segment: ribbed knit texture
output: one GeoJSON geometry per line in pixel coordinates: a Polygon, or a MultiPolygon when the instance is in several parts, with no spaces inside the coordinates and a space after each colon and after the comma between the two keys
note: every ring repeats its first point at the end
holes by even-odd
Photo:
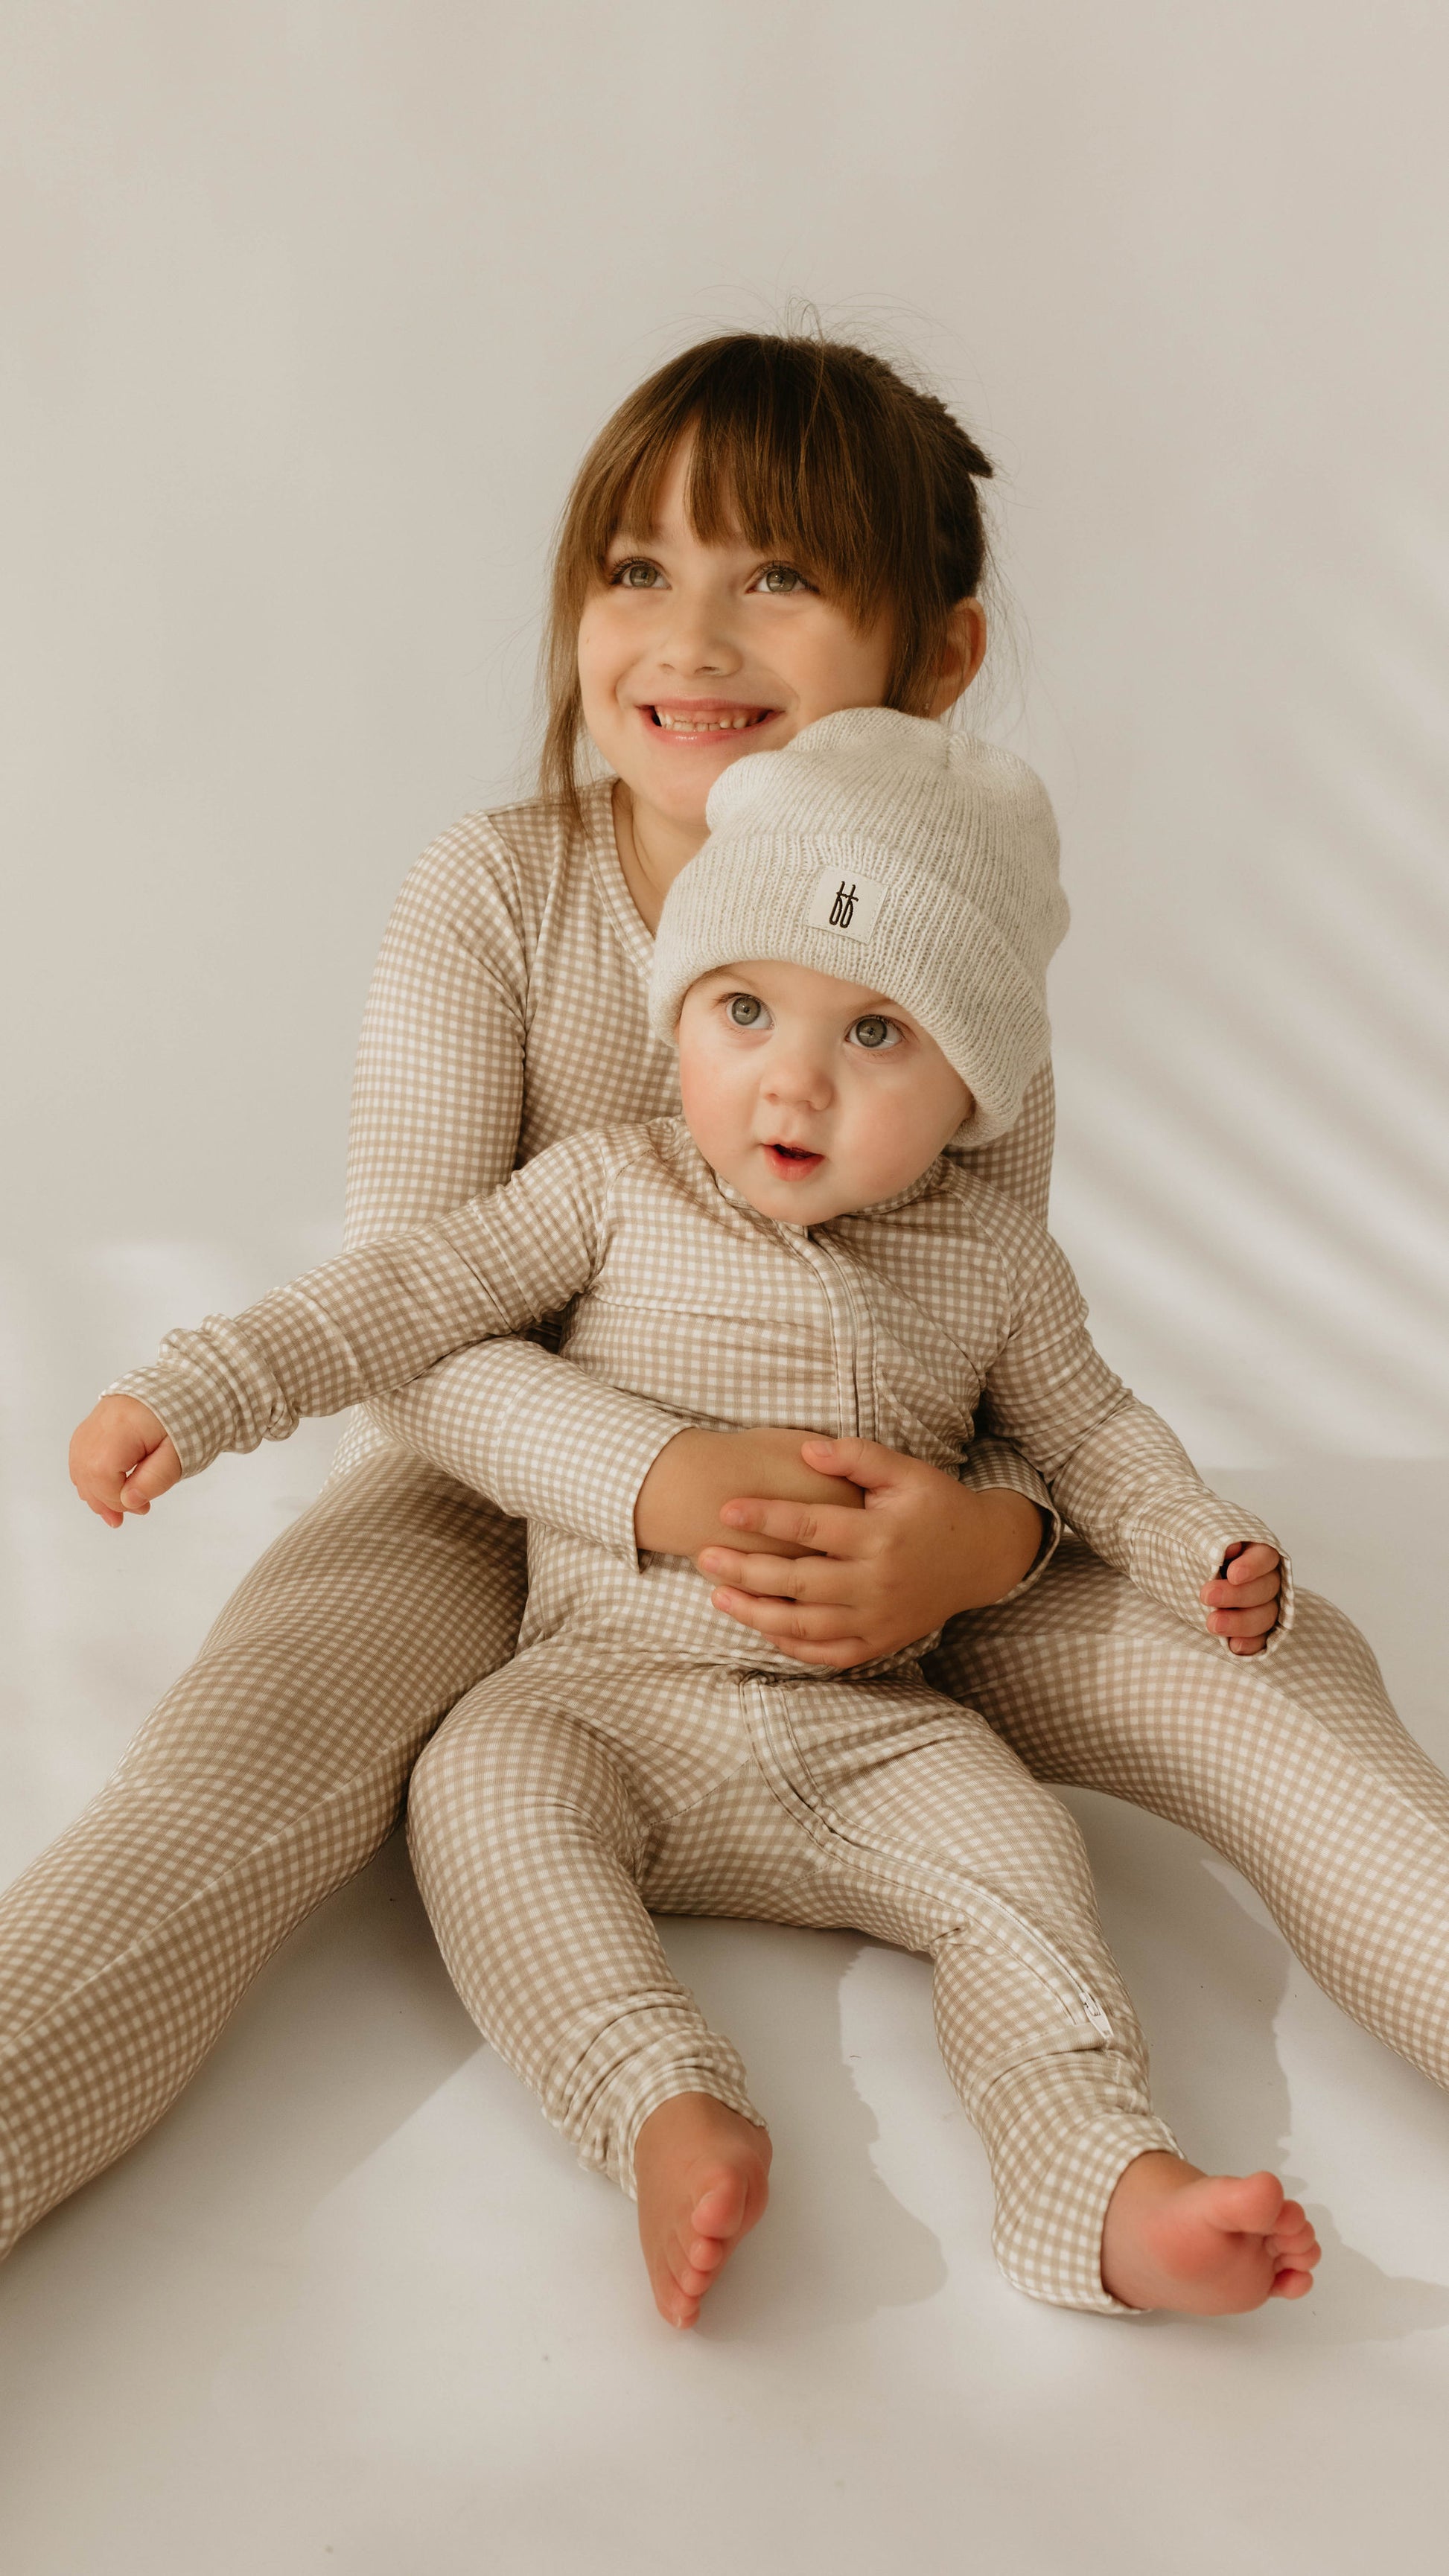
{"type": "Polygon", "coordinates": [[[716,782],[708,799],[709,840],[669,890],[657,937],[649,998],[655,1034],[671,1035],[688,986],[714,967],[760,960],[793,962],[865,986],[901,1005],[933,1037],[974,1094],[976,1109],[959,1141],[983,1145],[1016,1123],[1028,1083],[1050,1053],[1044,972],[1069,920],[1058,877],[1058,836],[1045,788],[1027,764],[995,746],[887,708],[841,710],[807,728],[783,749],[735,761],[716,782]]]}

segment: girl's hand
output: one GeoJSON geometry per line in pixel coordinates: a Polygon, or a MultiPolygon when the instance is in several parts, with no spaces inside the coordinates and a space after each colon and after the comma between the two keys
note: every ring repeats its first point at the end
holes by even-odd
{"type": "Polygon", "coordinates": [[[1207,1624],[1211,1633],[1227,1638],[1233,1654],[1248,1655],[1263,1652],[1265,1640],[1278,1623],[1281,1582],[1281,1560],[1277,1552],[1265,1544],[1237,1542],[1226,1550],[1223,1575],[1203,1586],[1199,1597],[1210,1613],[1207,1624]]]}
{"type": "Polygon", "coordinates": [[[932,1632],[961,1610],[988,1605],[1016,1587],[1035,1561],[1042,1539],[1042,1515],[1032,1502],[1010,1491],[971,1491],[940,1470],[868,1441],[809,1438],[801,1444],[805,1465],[821,1475],[846,1479],[862,1490],[863,1510],[751,1498],[728,1501],[719,1515],[726,1526],[811,1552],[792,1558],[709,1545],[695,1559],[701,1571],[717,1579],[713,1604],[805,1664],[841,1669],[885,1656],[932,1632]]]}
{"type": "Polygon", "coordinates": [[[145,1516],[152,1502],[180,1481],[182,1469],[176,1448],[152,1410],[136,1398],[104,1395],[71,1437],[68,1472],[80,1497],[110,1528],[119,1528],[126,1514],[145,1516]]]}

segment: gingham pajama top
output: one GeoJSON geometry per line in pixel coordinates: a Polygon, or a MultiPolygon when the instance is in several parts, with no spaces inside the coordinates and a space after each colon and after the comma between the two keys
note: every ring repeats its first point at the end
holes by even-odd
{"type": "MultiPolygon", "coordinates": [[[[1167,1426],[1121,1384],[1094,1348],[1071,1268],[1044,1228],[946,1155],[896,1200],[808,1228],[768,1220],[713,1174],[678,1117],[575,1136],[549,1148],[496,1192],[406,1236],[357,1248],[246,1311],[167,1338],[159,1365],[120,1382],[163,1420],[189,1473],[226,1448],[242,1450],[411,1379],[462,1347],[564,1314],[562,1349],[578,1372],[705,1428],[785,1422],[833,1436],[861,1435],[949,1470],[961,1459],[985,1395],[997,1422],[1046,1483],[1057,1509],[1111,1565],[1200,1629],[1199,1593],[1234,1540],[1272,1537],[1257,1521],[1207,1491],[1167,1426]]],[[[610,1643],[693,1661],[742,1661],[739,1628],[709,1606],[708,1587],[687,1560],[609,1549],[538,1522],[531,1526],[525,1647],[568,1626],[610,1643]]],[[[751,1636],[747,1660],[799,1672],[789,1657],[751,1636]]]]}
{"type": "MultiPolygon", "coordinates": [[[[619,870],[608,780],[585,791],[581,830],[545,801],[464,818],[426,851],[402,887],[377,961],[357,1060],[349,1141],[346,1238],[349,1247],[412,1226],[495,1186],[551,1144],[584,1130],[678,1111],[675,1052],[652,1034],[645,1004],[653,945],[619,870]]],[[[519,1518],[542,1519],[625,1555],[632,1549],[634,1501],[649,1466],[680,1423],[659,1405],[563,1366],[533,1340],[510,1339],[475,1347],[358,1419],[342,1438],[335,1473],[392,1438],[519,1518]]],[[[1016,1128],[963,1163],[1044,1221],[1054,1132],[1050,1067],[1034,1080],[1016,1128]]],[[[1049,1509],[1042,1481],[1009,1443],[984,1436],[980,1423],[968,1473],[972,1484],[1011,1487],[1049,1509]]]]}

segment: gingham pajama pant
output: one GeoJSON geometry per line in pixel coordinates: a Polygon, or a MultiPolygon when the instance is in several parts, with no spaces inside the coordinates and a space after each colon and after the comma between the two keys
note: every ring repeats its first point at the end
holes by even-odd
{"type": "MultiPolygon", "coordinates": [[[[512,1700],[506,1664],[524,1590],[521,1530],[419,1461],[381,1452],[333,1483],[255,1566],[219,1620],[197,1660],[142,1729],[115,1780],[0,1901],[0,2246],[105,2167],[157,2120],[201,2062],[251,1978],[287,1933],[362,1865],[396,1825],[415,1773],[410,1831],[421,1883],[451,1969],[480,2019],[490,1936],[472,1848],[477,1803],[443,1795],[512,1700]]],[[[1441,2084],[1449,2084],[1449,1785],[1403,1731],[1383,1693],[1371,1653],[1332,1606],[1300,1590],[1296,1624],[1272,1658],[1225,1661],[1140,1592],[1068,1540],[1036,1587],[1008,1606],[955,1622],[930,1663],[928,1679],[976,1706],[1040,1779],[1091,1786],[1129,1799],[1200,1834],[1257,1886],[1299,1956],[1334,2001],[1441,2084]]],[[[653,1902],[853,1923],[930,1952],[952,1907],[875,1885],[869,1914],[838,1878],[806,1880],[812,1903],[840,1902],[825,1916],[806,1912],[802,1884],[803,1825],[768,1810],[741,1764],[742,1818],[755,1853],[732,1890],[728,1787],[711,1791],[719,1855],[709,1862],[685,1839],[685,1818],[648,1862],[653,1902]]],[[[1091,1961],[1118,2047],[1054,2062],[1075,2083],[1139,2066],[1131,2011],[1109,1966],[1095,1964],[1074,1845],[1043,1827],[1048,1885],[1016,1887],[1025,1907],[1039,1900],[1065,1954],[1091,1961]]],[[[1038,2246],[1062,2282],[1064,2246],[1040,2239],[1041,2195],[1022,2168],[1023,2204],[1038,2213],[1038,2246]]],[[[1055,2187],[1081,2282],[1082,2209],[1055,2187]]],[[[943,2030],[953,2074],[970,2062],[971,2033],[943,2030]]],[[[966,2093],[999,2167],[1003,2142],[966,2093]]],[[[1073,2166],[1102,2195],[1100,2167],[1073,2166]]]]}
{"type": "Polygon", "coordinates": [[[1085,1853],[1073,1821],[981,1720],[932,1692],[912,1670],[857,1682],[646,1661],[568,1634],[531,1649],[471,1693],[438,1731],[412,1774],[408,1836],[419,1883],[453,1980],[485,2036],[538,2093],[547,2115],[589,2163],[632,2190],[634,2142],[650,2112],[678,2093],[705,2091],[759,2124],[740,2060],[671,1973],[649,1912],[755,1917],[815,1928],[853,1927],[932,1959],[937,2035],[948,2071],[987,2147],[996,2189],[995,2249],[1006,2276],[1029,2293],[1072,2307],[1112,2309],[1099,2272],[1103,2214],[1119,2174],[1144,2151],[1176,2152],[1172,2134],[1151,2114],[1142,2037],[1100,1931],[1085,1853]],[[723,1775],[691,1797],[653,1755],[680,1726],[695,1727],[723,1775]]]}

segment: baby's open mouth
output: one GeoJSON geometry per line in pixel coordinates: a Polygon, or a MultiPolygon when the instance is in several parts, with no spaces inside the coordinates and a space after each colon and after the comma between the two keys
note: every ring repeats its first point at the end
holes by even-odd
{"type": "Polygon", "coordinates": [[[768,722],[779,711],[772,707],[749,708],[725,706],[705,707],[687,710],[654,705],[645,710],[656,727],[676,735],[697,736],[739,732],[768,722]]]}
{"type": "Polygon", "coordinates": [[[797,1179],[805,1177],[814,1172],[824,1161],[824,1155],[802,1147],[773,1142],[765,1144],[764,1151],[773,1169],[784,1178],[797,1179]]]}

